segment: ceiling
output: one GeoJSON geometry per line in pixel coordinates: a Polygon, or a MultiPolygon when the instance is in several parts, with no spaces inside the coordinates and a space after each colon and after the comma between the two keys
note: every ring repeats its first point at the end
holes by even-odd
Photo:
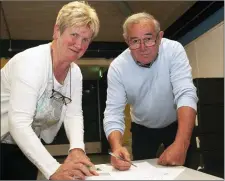
{"type": "MultiPolygon", "coordinates": [[[[171,25],[193,5],[197,1],[88,1],[89,4],[96,9],[98,15],[100,20],[100,29],[99,34],[94,41],[103,42],[123,42],[122,31],[122,25],[126,17],[134,13],[145,11],[150,13],[158,19],[161,24],[161,29],[165,30],[171,25]]],[[[51,40],[52,38],[53,27],[56,19],[57,14],[61,7],[70,1],[2,1],[1,4],[3,10],[1,14],[1,25],[0,34],[2,39],[35,40],[51,40]],[[3,18],[3,12],[5,16],[3,18]]],[[[95,66],[99,67],[95,69],[87,65],[81,66],[82,70],[85,74],[85,79],[87,78],[88,72],[95,70],[97,71],[94,75],[89,76],[90,79],[96,79],[99,75],[97,70],[101,65],[98,66],[97,60],[95,66]]]]}

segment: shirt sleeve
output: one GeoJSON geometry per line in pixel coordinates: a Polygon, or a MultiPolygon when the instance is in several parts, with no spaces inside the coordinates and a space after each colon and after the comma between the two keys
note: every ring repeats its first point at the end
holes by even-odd
{"type": "Polygon", "coordinates": [[[124,86],[122,82],[121,75],[117,69],[111,64],[108,71],[107,78],[108,87],[107,90],[107,95],[106,108],[104,112],[104,118],[103,122],[104,126],[104,130],[107,138],[111,132],[116,130],[122,132],[120,133],[124,134],[125,125],[124,120],[124,111],[127,100],[126,94],[124,86]]]}
{"type": "Polygon", "coordinates": [[[9,130],[11,135],[19,147],[26,156],[44,175],[47,179],[57,170],[60,165],[50,154],[46,149],[31,127],[33,121],[33,117],[36,109],[37,100],[39,95],[39,92],[44,80],[44,75],[46,75],[46,69],[44,69],[36,59],[32,59],[31,56],[23,56],[14,62],[11,71],[11,88],[8,117],[9,121],[9,130]]]}
{"type": "Polygon", "coordinates": [[[175,50],[172,56],[170,71],[170,77],[173,89],[174,97],[174,101],[177,106],[177,109],[183,106],[188,106],[192,108],[197,111],[197,103],[198,99],[196,93],[196,88],[193,83],[192,74],[191,72],[192,70],[187,56],[185,50],[181,44],[177,42],[173,48],[175,50]]]}
{"type": "Polygon", "coordinates": [[[64,122],[65,129],[67,136],[68,139],[70,143],[70,147],[69,150],[73,149],[74,148],[79,148],[83,150],[84,150],[84,131],[83,120],[82,101],[82,75],[79,68],[77,66],[77,70],[73,72],[72,71],[73,77],[72,85],[72,92],[73,90],[71,97],[72,101],[71,103],[66,106],[68,106],[65,117],[64,122]]]}

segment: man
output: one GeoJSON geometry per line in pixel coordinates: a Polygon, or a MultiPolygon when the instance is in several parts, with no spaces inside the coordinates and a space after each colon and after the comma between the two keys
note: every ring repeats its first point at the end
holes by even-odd
{"type": "MultiPolygon", "coordinates": [[[[145,13],[137,13],[127,18],[123,26],[124,36],[125,40],[129,47],[116,58],[111,64],[108,71],[108,83],[106,107],[104,114],[104,129],[113,153],[130,161],[130,155],[126,148],[122,146],[122,138],[125,128],[123,111],[126,104],[130,104],[131,110],[130,110],[132,122],[131,128],[132,134],[132,151],[134,160],[155,158],[157,150],[162,142],[166,148],[158,160],[158,164],[165,165],[184,165],[189,146],[196,115],[197,100],[196,89],[193,84],[190,65],[183,46],[178,42],[163,38],[163,31],[160,31],[160,24],[152,15],[145,13]]],[[[127,162],[111,157],[111,162],[114,167],[120,170],[125,170],[129,169],[131,165],[127,162]]]]}

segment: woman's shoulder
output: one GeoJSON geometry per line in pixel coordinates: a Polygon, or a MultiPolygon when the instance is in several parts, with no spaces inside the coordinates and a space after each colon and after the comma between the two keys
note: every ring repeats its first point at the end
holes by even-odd
{"type": "Polygon", "coordinates": [[[75,62],[71,63],[71,70],[73,77],[72,75],[73,79],[79,78],[80,79],[81,78],[82,80],[82,75],[80,67],[75,63],[73,63],[75,62]]]}
{"type": "Polygon", "coordinates": [[[31,68],[34,67],[38,66],[39,67],[43,65],[43,64],[46,65],[45,63],[47,63],[46,60],[50,58],[50,53],[49,44],[44,44],[35,47],[29,48],[19,53],[18,53],[11,58],[9,62],[17,66],[21,65],[22,66],[30,66],[31,68]]]}
{"type": "Polygon", "coordinates": [[[48,50],[49,46],[48,44],[44,44],[46,45],[41,45],[31,48],[24,50],[24,51],[17,54],[9,60],[9,68],[10,72],[13,72],[17,74],[22,78],[26,80],[32,79],[37,81],[43,78],[47,78],[49,68],[50,54],[50,50],[48,50]]]}
{"type": "Polygon", "coordinates": [[[50,45],[48,44],[43,44],[41,45],[29,48],[15,55],[16,58],[20,57],[23,58],[27,58],[31,60],[33,61],[31,62],[35,62],[32,60],[39,60],[40,62],[40,58],[44,59],[44,58],[49,56],[50,54],[50,45]]]}

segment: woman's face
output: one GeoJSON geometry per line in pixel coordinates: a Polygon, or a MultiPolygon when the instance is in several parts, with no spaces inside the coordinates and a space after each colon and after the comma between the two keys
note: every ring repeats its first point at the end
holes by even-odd
{"type": "Polygon", "coordinates": [[[90,28],[86,27],[87,26],[79,27],[67,27],[61,35],[58,27],[56,24],[54,31],[54,40],[56,40],[57,48],[57,55],[62,59],[66,61],[72,62],[77,60],[83,56],[83,55],[86,51],[92,39],[93,33],[90,28]]]}

